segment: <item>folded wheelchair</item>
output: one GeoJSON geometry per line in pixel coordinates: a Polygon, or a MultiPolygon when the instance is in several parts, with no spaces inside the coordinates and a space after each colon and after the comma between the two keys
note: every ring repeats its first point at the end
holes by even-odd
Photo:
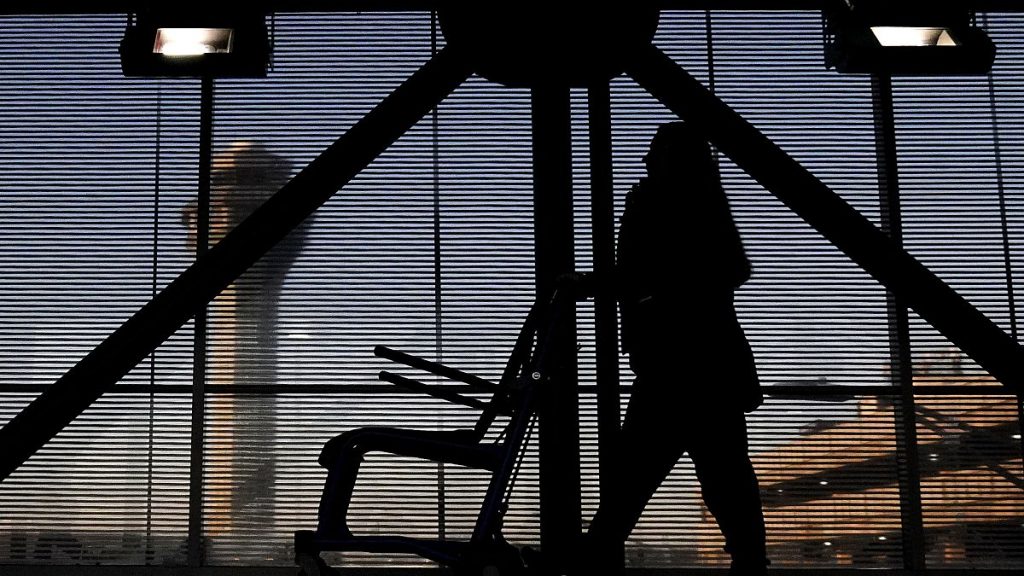
{"type": "Polygon", "coordinates": [[[380,346],[374,348],[377,356],[437,375],[492,395],[487,401],[453,392],[448,386],[427,384],[382,370],[378,378],[406,389],[481,410],[481,416],[472,429],[429,431],[387,427],[362,427],[340,434],[325,445],[318,462],[329,470],[315,531],[298,531],[295,535],[296,562],[305,576],[320,576],[337,572],[319,556],[322,551],[354,551],[376,553],[411,553],[452,568],[455,574],[476,575],[485,574],[514,575],[524,571],[519,549],[506,542],[500,531],[517,473],[536,422],[537,411],[547,388],[558,385],[559,359],[554,350],[568,328],[565,321],[575,300],[585,298],[585,275],[572,274],[560,278],[551,296],[535,302],[523,323],[499,382],[493,383],[452,368],[380,346]],[[380,452],[458,465],[490,472],[490,479],[470,540],[425,539],[400,536],[352,534],[347,527],[346,516],[361,461],[367,452],[380,452]]]}

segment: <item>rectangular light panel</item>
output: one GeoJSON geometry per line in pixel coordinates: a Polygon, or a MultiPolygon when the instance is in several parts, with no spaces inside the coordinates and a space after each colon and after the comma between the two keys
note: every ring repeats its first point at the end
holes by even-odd
{"type": "Polygon", "coordinates": [[[874,26],[873,26],[870,29],[878,41],[883,47],[916,47],[939,46],[957,46],[957,43],[947,28],[937,27],[874,26]]]}
{"type": "Polygon", "coordinates": [[[159,28],[155,36],[153,52],[169,56],[194,56],[213,53],[232,53],[234,29],[228,28],[159,28]]]}

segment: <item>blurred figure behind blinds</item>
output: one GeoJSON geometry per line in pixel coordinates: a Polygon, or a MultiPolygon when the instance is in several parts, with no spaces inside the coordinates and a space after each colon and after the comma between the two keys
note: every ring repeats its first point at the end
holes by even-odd
{"type": "MultiPolygon", "coordinates": [[[[275,411],[273,396],[265,394],[242,394],[238,395],[211,395],[209,400],[210,456],[208,535],[214,538],[239,531],[255,536],[273,530],[275,411]]],[[[273,385],[277,383],[278,317],[282,284],[289,269],[302,248],[308,226],[308,220],[290,234],[223,291],[211,305],[208,326],[208,383],[215,385],[273,385]]],[[[214,245],[285,184],[291,173],[291,164],[254,141],[240,141],[215,154],[212,160],[210,214],[210,247],[214,245]]],[[[187,245],[194,250],[196,246],[197,202],[191,202],[183,210],[182,219],[188,230],[187,245]]]]}

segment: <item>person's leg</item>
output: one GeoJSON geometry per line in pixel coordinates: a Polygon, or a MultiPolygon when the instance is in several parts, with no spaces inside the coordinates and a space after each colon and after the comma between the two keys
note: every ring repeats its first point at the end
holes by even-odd
{"type": "Polygon", "coordinates": [[[619,546],[626,540],[638,521],[649,500],[685,451],[679,432],[678,416],[665,396],[645,386],[638,377],[626,413],[619,440],[619,476],[615,482],[618,487],[616,494],[602,494],[599,507],[589,527],[586,537],[587,548],[598,562],[600,551],[619,546]]]}
{"type": "Polygon", "coordinates": [[[692,438],[689,453],[693,461],[705,503],[717,521],[726,541],[726,549],[732,557],[734,574],[762,574],[767,565],[764,519],[758,483],[749,455],[744,414],[737,410],[720,414],[709,414],[695,422],[696,428],[689,434],[692,438]]]}

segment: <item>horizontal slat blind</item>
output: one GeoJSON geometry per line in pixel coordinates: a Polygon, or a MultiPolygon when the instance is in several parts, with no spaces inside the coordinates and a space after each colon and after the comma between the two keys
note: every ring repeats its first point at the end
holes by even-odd
{"type": "MultiPolygon", "coordinates": [[[[523,89],[509,89],[474,76],[439,107],[440,181],[440,331],[438,343],[444,362],[497,382],[521,324],[534,298],[534,277],[533,148],[530,92],[523,89]]],[[[536,432],[524,458],[505,521],[507,538],[519,545],[539,543],[538,436],[536,432]]],[[[458,467],[446,467],[445,533],[468,540],[480,509],[486,478],[458,467]]]]}
{"type": "MultiPolygon", "coordinates": [[[[371,355],[374,344],[387,344],[418,355],[435,352],[433,178],[430,124],[423,121],[320,209],[299,235],[293,233],[291,250],[277,249],[212,304],[210,383],[230,386],[248,381],[279,388],[326,383],[344,392],[346,386],[372,384],[382,363],[371,355]]],[[[273,72],[265,79],[218,82],[214,155],[230,157],[239,146],[260,147],[276,158],[252,156],[261,170],[268,173],[275,163],[293,174],[313,159],[430,57],[430,14],[346,14],[278,15],[274,21],[275,51],[273,72]]],[[[204,526],[208,539],[207,561],[214,564],[290,563],[292,532],[316,527],[316,506],[325,475],[316,458],[326,439],[359,425],[437,425],[434,411],[416,409],[414,397],[342,395],[325,397],[297,396],[282,406],[277,395],[253,397],[218,395],[208,398],[207,419],[209,438],[204,495],[204,526]],[[315,432],[295,419],[294,412],[317,415],[315,432]],[[302,473],[275,472],[281,460],[293,462],[302,473]]],[[[423,510],[415,494],[436,489],[421,467],[408,468],[405,460],[370,459],[360,478],[360,491],[353,506],[353,528],[381,532],[404,526],[421,537],[435,521],[431,510],[423,510]]],[[[269,193],[257,178],[252,184],[238,183],[223,190],[230,210],[238,212],[259,204],[269,193]]]]}
{"type": "MultiPolygon", "coordinates": [[[[297,483],[324,476],[315,459],[324,441],[359,424],[433,429],[468,426],[466,410],[437,403],[419,410],[416,396],[360,397],[345,391],[353,385],[374,384],[376,370],[390,367],[370,354],[374,344],[385,344],[496,380],[533,295],[533,212],[529,95],[473,77],[405,135],[316,213],[305,232],[304,246],[290,253],[271,253],[257,271],[213,304],[211,384],[246,380],[282,388],[323,383],[338,387],[339,397],[307,399],[326,435],[306,448],[300,461],[287,440],[296,431],[278,422],[286,416],[276,399],[211,399],[208,415],[211,437],[206,497],[210,563],[291,562],[291,532],[314,526],[317,492],[296,500],[297,483]],[[296,459],[306,471],[300,476],[279,476],[272,485],[256,471],[273,469],[282,458],[296,459]],[[276,304],[270,282],[289,267],[276,304]],[[262,329],[246,332],[246,325],[263,324],[279,338],[275,344],[262,329]]],[[[265,80],[218,83],[215,148],[228,157],[238,142],[258,143],[296,171],[424,63],[438,46],[429,13],[280,15],[274,19],[276,48],[273,73],[265,80]]],[[[353,529],[367,533],[466,538],[472,530],[486,478],[459,469],[376,456],[365,463],[352,509],[353,529]]],[[[506,523],[509,538],[537,540],[536,466],[528,461],[506,523]]],[[[366,562],[422,563],[414,559],[377,559],[366,562]]],[[[257,199],[235,201],[240,206],[259,204],[257,199]]]]}
{"type": "MultiPolygon", "coordinates": [[[[189,415],[190,398],[186,395],[163,393],[154,397],[147,393],[121,393],[102,398],[5,482],[0,493],[3,510],[0,549],[4,563],[27,564],[174,564],[184,562],[187,522],[189,415]]],[[[2,418],[4,422],[31,399],[32,395],[4,393],[2,418]]]]}
{"type": "MultiPolygon", "coordinates": [[[[755,352],[761,382],[766,385],[826,380],[830,384],[888,384],[881,369],[889,360],[883,289],[800,218],[727,161],[723,163],[723,178],[754,271],[751,280],[737,292],[737,309],[755,352]]],[[[817,12],[761,14],[745,13],[713,15],[715,80],[718,95],[873,223],[878,223],[878,187],[870,83],[864,76],[844,76],[824,69],[820,47],[821,19],[817,12]],[[770,42],[761,35],[766,28],[772,29],[770,42]]]]}
{"type": "MultiPolygon", "coordinates": [[[[691,566],[705,564],[698,556],[699,541],[711,536],[712,525],[702,522],[698,487],[692,466],[685,458],[665,481],[648,506],[627,543],[626,552],[627,566],[644,567],[691,566]]],[[[672,114],[637,85],[633,80],[623,76],[613,80],[611,87],[614,191],[616,195],[616,222],[620,218],[627,191],[644,173],[642,158],[658,125],[673,119],[672,114]]],[[[708,64],[705,14],[701,12],[662,13],[655,44],[703,82],[707,79],[708,64]]],[[[624,357],[620,363],[620,381],[627,386],[623,395],[623,408],[628,400],[628,388],[633,376],[624,357]]],[[[665,264],[668,269],[679,267],[686,254],[667,254],[665,264]]],[[[680,365],[680,382],[665,382],[666,386],[685,386],[685,365],[680,365]]],[[[682,357],[686,350],[679,350],[682,357]]]]}
{"type": "MultiPolygon", "coordinates": [[[[1004,67],[1014,59],[1003,50],[1013,50],[1013,43],[1001,42],[994,77],[948,77],[895,79],[893,84],[898,160],[904,228],[904,241],[908,251],[1006,331],[1010,328],[1003,227],[1000,200],[1006,209],[1020,199],[1019,187],[1008,186],[1004,176],[1013,172],[1012,159],[998,144],[996,131],[1005,132],[995,114],[994,90],[1008,88],[1021,80],[1004,67]]],[[[913,319],[912,349],[917,363],[933,374],[951,371],[979,374],[983,371],[915,315],[913,319]]],[[[1019,230],[1021,221],[1006,223],[1019,230]]]]}
{"type": "Polygon", "coordinates": [[[1016,397],[996,396],[918,395],[916,399],[917,428],[922,471],[921,490],[927,542],[928,564],[936,567],[1019,568],[1024,530],[1021,520],[1024,509],[1020,431],[1016,397]]]}
{"type": "MultiPolygon", "coordinates": [[[[752,346],[762,385],[890,384],[884,370],[890,361],[884,290],[800,218],[727,161],[722,164],[723,180],[753,268],[752,278],[737,293],[737,310],[752,346]]],[[[882,567],[900,566],[900,517],[891,413],[858,418],[857,402],[822,403],[779,400],[769,403],[750,417],[751,444],[764,495],[770,554],[775,565],[822,566],[841,564],[882,567]],[[850,495],[813,482],[818,475],[835,468],[841,469],[817,482],[865,485],[850,495]],[[852,551],[863,545],[872,552],[853,562],[852,551]],[[871,456],[850,450],[854,445],[873,452],[871,456]]],[[[713,14],[716,93],[874,224],[878,222],[878,182],[870,83],[864,76],[844,76],[823,68],[820,13],[713,14]],[[762,32],[771,29],[770,42],[762,32]]]]}
{"type": "MultiPolygon", "coordinates": [[[[1012,336],[1019,338],[1016,309],[1019,279],[1016,269],[1024,221],[1021,217],[1022,182],[1020,141],[1024,135],[1017,113],[1022,85],[1021,58],[1024,54],[1020,15],[978,15],[999,49],[991,77],[903,79],[894,82],[897,146],[905,227],[904,235],[908,250],[1012,336]]],[[[929,567],[1019,568],[1024,552],[1024,491],[1018,401],[1000,396],[969,397],[920,395],[915,398],[927,558],[929,567]]],[[[915,384],[992,386],[992,378],[919,318],[912,316],[912,349],[915,361],[915,384]]]]}
{"type": "MultiPolygon", "coordinates": [[[[469,427],[476,413],[377,384],[373,344],[388,345],[495,379],[533,296],[534,248],[530,93],[472,77],[210,305],[207,357],[202,498],[203,562],[212,565],[291,565],[291,533],[313,527],[325,472],[315,461],[324,441],[355,427],[375,425],[439,429],[469,427]]],[[[124,80],[115,53],[124,17],[0,18],[0,313],[0,422],[5,422],[183,269],[193,258],[199,87],[195,80],[124,80]],[[47,38],[57,28],[82,41],[55,45],[47,38]]],[[[753,347],[763,386],[798,385],[749,416],[751,451],[761,480],[772,560],[777,567],[902,567],[901,465],[908,448],[899,443],[884,289],[724,156],[722,181],[755,272],[737,294],[738,314],[753,347]]],[[[0,487],[0,563],[185,564],[187,554],[193,336],[189,324],[0,487]]],[[[910,251],[1010,332],[1017,319],[1009,295],[1019,298],[1021,215],[1020,17],[981,17],[1001,50],[993,78],[896,80],[894,86],[905,239],[910,251]]],[[[444,42],[429,12],[282,13],[273,17],[274,63],[267,79],[216,81],[212,237],[215,242],[424,63],[444,42]]],[[[655,43],[874,223],[880,220],[871,79],[823,69],[819,12],[729,12],[663,12],[655,43]]],[[[1011,397],[961,392],[993,382],[913,314],[914,384],[958,387],[918,389],[916,413],[927,566],[1020,568],[1022,507],[1019,408],[1011,397]]],[[[464,469],[372,454],[365,462],[350,515],[356,532],[466,539],[475,520],[486,477],[464,469]]],[[[659,490],[626,547],[629,567],[713,567],[727,563],[718,529],[703,507],[692,467],[685,458],[659,490]]],[[[643,173],[642,157],[657,126],[673,115],[624,75],[612,80],[612,138],[616,218],[628,189],[643,173]]],[[[583,520],[588,521],[598,503],[593,307],[579,309],[583,520]]],[[[575,258],[579,270],[592,267],[586,91],[572,90],[575,258]]],[[[517,545],[539,542],[539,479],[535,443],[527,454],[505,524],[505,535],[517,545]]],[[[328,561],[363,566],[426,566],[419,558],[329,554],[328,561]]],[[[706,384],[685,382],[691,359],[682,345],[677,386],[706,384]]],[[[623,357],[620,372],[626,401],[631,374],[623,357]]]]}
{"type": "Polygon", "coordinates": [[[753,457],[762,489],[762,497],[769,529],[772,562],[806,565],[854,565],[858,567],[885,567],[897,564],[900,552],[900,507],[897,483],[897,450],[892,409],[869,399],[852,402],[822,396],[798,400],[771,400],[757,412],[754,429],[761,433],[752,439],[753,457]]]}
{"type": "MultiPolygon", "coordinates": [[[[46,385],[52,383],[179,273],[188,262],[178,208],[196,186],[197,83],[127,80],[122,77],[117,48],[126,21],[122,15],[77,17],[5,17],[0,20],[0,240],[0,417],[4,423],[46,385]]],[[[153,386],[191,383],[191,328],[185,327],[124,378],[119,388],[133,393],[110,393],[89,409],[0,486],[0,561],[19,563],[142,564],[183,562],[187,532],[189,397],[152,392],[153,386]]]]}
{"type": "MultiPolygon", "coordinates": [[[[864,78],[844,77],[822,68],[819,13],[721,13],[685,12],[663,14],[656,44],[863,213],[877,223],[878,201],[870,86],[864,78]],[[710,29],[711,71],[708,67],[708,25],[710,29]],[[770,43],[763,31],[771,29],[770,43]]],[[[753,268],[752,279],[737,292],[737,314],[752,345],[763,386],[819,383],[887,385],[888,344],[883,290],[817,233],[723,157],[721,164],[723,183],[753,268]]],[[[810,431],[819,423],[856,420],[856,401],[822,404],[774,400],[750,417],[751,444],[764,487],[771,557],[777,565],[819,566],[837,562],[823,543],[864,532],[877,520],[881,532],[897,535],[881,542],[872,566],[896,565],[899,561],[899,520],[894,463],[852,471],[857,480],[881,487],[862,496],[859,503],[874,512],[857,515],[844,524],[833,517],[850,504],[828,492],[772,501],[767,491],[785,488],[779,474],[814,476],[822,463],[799,458],[802,444],[820,442],[810,431]]],[[[685,458],[658,492],[632,536],[627,558],[635,566],[712,565],[727,562],[716,526],[702,507],[692,465],[685,458]]],[[[641,158],[658,123],[672,119],[668,112],[628,80],[621,80],[612,106],[616,121],[616,191],[621,194],[643,173],[641,158]]],[[[838,441],[855,444],[858,437],[876,435],[880,445],[892,450],[894,429],[890,415],[860,426],[850,421],[838,441]]],[[[688,250],[715,249],[688,245],[666,259],[666,267],[682,266],[688,250]]],[[[680,363],[677,386],[709,385],[685,380],[687,359],[680,363]]],[[[697,329],[680,338],[680,345],[702,336],[697,329]]]]}

